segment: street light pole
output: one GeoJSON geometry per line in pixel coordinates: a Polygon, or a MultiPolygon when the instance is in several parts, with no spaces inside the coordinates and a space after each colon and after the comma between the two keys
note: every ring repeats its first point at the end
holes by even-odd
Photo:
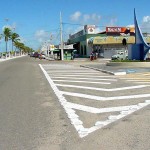
{"type": "Polygon", "coordinates": [[[63,49],[63,41],[62,28],[62,22],[61,11],[60,13],[60,35],[61,49],[61,60],[64,60],[63,49]]]}

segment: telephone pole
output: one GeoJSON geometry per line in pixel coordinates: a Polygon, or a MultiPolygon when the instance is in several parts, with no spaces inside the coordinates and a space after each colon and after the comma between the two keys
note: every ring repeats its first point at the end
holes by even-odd
{"type": "Polygon", "coordinates": [[[63,41],[62,28],[62,20],[61,11],[60,13],[60,35],[61,49],[61,60],[64,60],[63,49],[63,41]]]}

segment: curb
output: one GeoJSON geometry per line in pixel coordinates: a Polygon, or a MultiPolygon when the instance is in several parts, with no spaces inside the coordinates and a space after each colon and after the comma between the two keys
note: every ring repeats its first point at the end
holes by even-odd
{"type": "Polygon", "coordinates": [[[126,72],[113,72],[106,70],[96,68],[88,66],[80,65],[80,67],[88,68],[91,69],[103,72],[103,73],[107,73],[113,75],[126,75],[126,72]]]}
{"type": "Polygon", "coordinates": [[[9,57],[6,59],[1,58],[0,61],[1,62],[2,62],[14,59],[24,57],[28,55],[23,55],[21,56],[17,56],[9,58],[9,57]]]}

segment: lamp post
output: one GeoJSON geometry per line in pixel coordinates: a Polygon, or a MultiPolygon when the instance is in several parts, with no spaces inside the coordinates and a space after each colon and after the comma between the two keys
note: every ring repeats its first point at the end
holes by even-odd
{"type": "Polygon", "coordinates": [[[63,49],[63,41],[62,28],[62,22],[61,11],[60,13],[60,35],[61,49],[61,60],[64,60],[63,49]]]}

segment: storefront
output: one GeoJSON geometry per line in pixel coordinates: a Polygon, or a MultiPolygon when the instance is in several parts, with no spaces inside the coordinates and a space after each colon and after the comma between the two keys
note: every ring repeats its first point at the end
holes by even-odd
{"type": "MultiPolygon", "coordinates": [[[[119,51],[128,52],[128,45],[135,43],[135,32],[133,27],[106,27],[106,31],[101,33],[96,34],[95,31],[95,26],[93,25],[88,25],[84,26],[84,29],[74,34],[69,36],[68,44],[69,43],[70,43],[74,45],[74,47],[77,51],[80,57],[89,57],[92,51],[93,52],[98,54],[98,57],[110,58],[111,56],[115,54],[119,51]]],[[[150,44],[150,36],[145,35],[144,37],[148,44],[149,42],[150,44]]]]}

